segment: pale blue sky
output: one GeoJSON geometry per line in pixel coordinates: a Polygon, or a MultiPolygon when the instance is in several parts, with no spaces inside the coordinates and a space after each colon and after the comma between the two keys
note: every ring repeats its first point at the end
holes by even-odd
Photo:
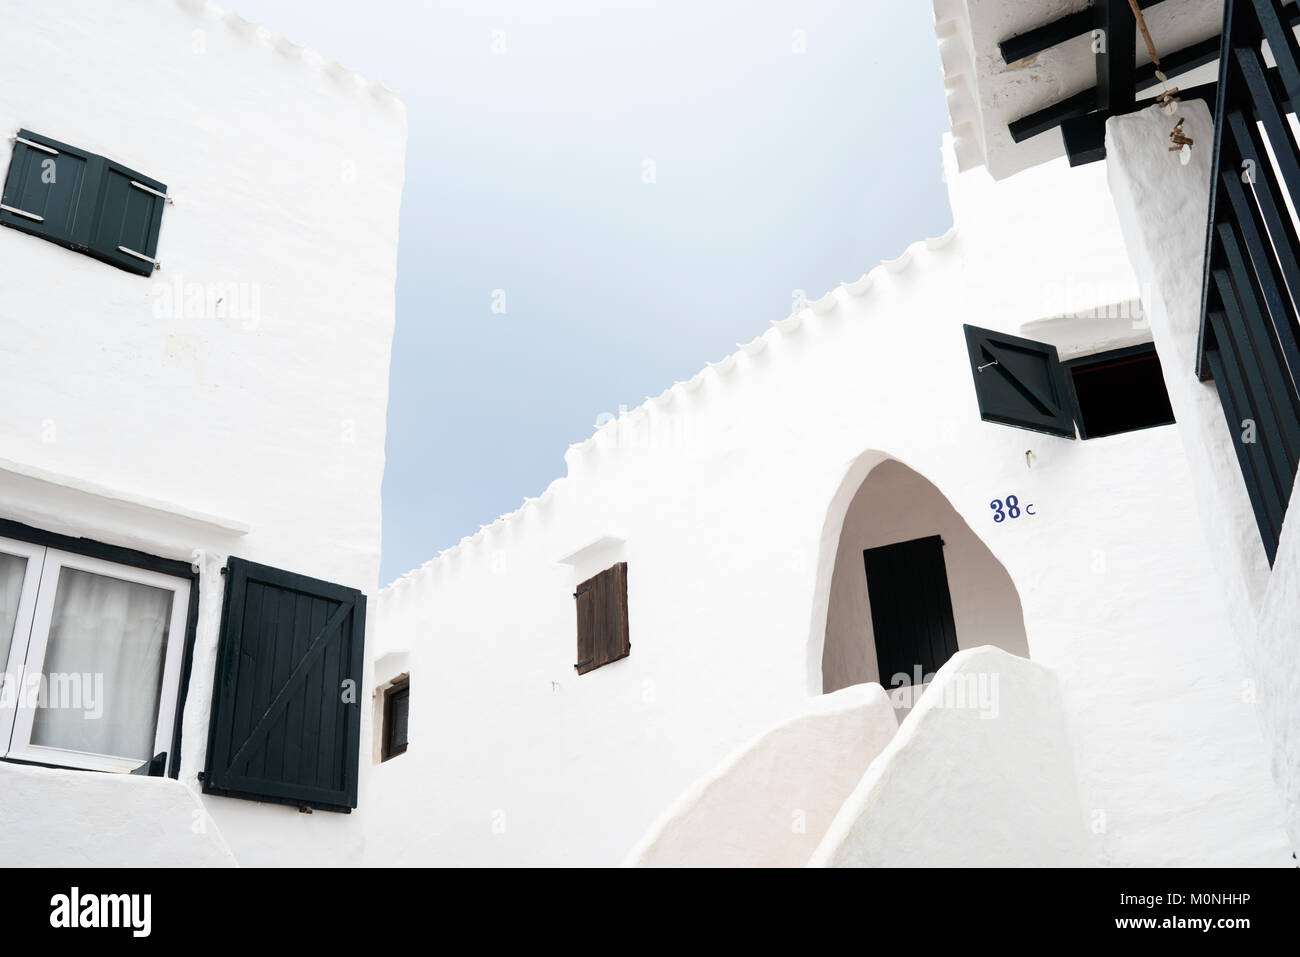
{"type": "Polygon", "coordinates": [[[409,123],[388,423],[382,581],[386,583],[541,491],[564,471],[564,449],[590,435],[598,416],[632,406],[725,355],[789,313],[795,289],[814,298],[952,223],[938,153],[947,122],[929,1],[907,0],[443,0],[434,4],[385,0],[238,0],[240,13],[394,88],[407,106],[409,123]],[[504,290],[505,313],[492,311],[494,290],[504,290]],[[654,184],[643,183],[646,160],[653,161],[654,184]],[[796,31],[802,31],[806,52],[796,53],[796,31]]]}

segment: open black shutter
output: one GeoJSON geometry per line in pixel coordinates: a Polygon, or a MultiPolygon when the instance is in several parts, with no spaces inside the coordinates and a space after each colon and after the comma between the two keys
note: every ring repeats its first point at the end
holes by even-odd
{"type": "Polygon", "coordinates": [[[343,811],[356,807],[364,662],[365,597],[360,591],[233,558],[229,559],[203,790],[207,793],[343,811]]]}
{"type": "Polygon", "coordinates": [[[619,563],[580,584],[574,594],[576,607],[578,634],[576,671],[581,675],[630,654],[630,643],[627,598],[627,563],[619,563]]]}
{"type": "Polygon", "coordinates": [[[981,419],[1069,438],[1075,438],[1072,403],[1064,369],[1053,345],[964,324],[964,328],[981,419]]]}

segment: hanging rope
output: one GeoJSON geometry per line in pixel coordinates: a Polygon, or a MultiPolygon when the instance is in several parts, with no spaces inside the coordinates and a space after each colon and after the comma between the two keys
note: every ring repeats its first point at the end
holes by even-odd
{"type": "MultiPolygon", "coordinates": [[[[1177,87],[1169,87],[1168,78],[1162,70],[1158,53],[1138,4],[1138,0],[1128,0],[1138,28],[1143,38],[1155,68],[1155,75],[1161,82],[1164,90],[1156,99],[1156,103],[1170,113],[1174,111],[1179,100],[1177,87]]],[[[1185,148],[1190,149],[1194,142],[1192,138],[1185,136],[1182,131],[1184,121],[1180,118],[1170,135],[1170,141],[1174,144],[1168,151],[1181,153],[1185,148]]]]}
{"type": "Polygon", "coordinates": [[[1143,37],[1152,61],[1156,67],[1156,75],[1164,84],[1168,84],[1168,79],[1162,71],[1159,57],[1139,6],[1137,0],[1128,0],[1139,30],[1143,37]]]}

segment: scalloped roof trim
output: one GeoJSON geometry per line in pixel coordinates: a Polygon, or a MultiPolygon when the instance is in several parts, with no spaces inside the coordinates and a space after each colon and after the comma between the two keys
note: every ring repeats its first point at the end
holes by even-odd
{"type": "Polygon", "coordinates": [[[259,22],[245,18],[233,8],[226,8],[210,0],[173,0],[181,9],[195,17],[215,19],[223,22],[236,34],[264,46],[289,59],[297,59],[309,68],[330,76],[340,85],[370,95],[378,102],[406,111],[405,105],[395,91],[380,81],[367,78],[358,71],[345,66],[336,59],[326,57],[306,45],[297,43],[259,22]]]}
{"type": "MultiPolygon", "coordinates": [[[[831,315],[841,303],[860,299],[877,286],[882,274],[900,275],[925,253],[936,253],[950,246],[958,232],[955,225],[942,235],[914,242],[895,260],[886,260],[856,280],[843,283],[803,309],[782,320],[773,320],[771,328],[716,362],[710,362],[689,380],[676,382],[657,396],[647,397],[641,404],[596,428],[591,436],[569,446],[563,457],[570,468],[582,457],[610,441],[619,425],[656,412],[672,414],[671,407],[678,405],[678,398],[698,393],[707,376],[719,381],[732,378],[741,365],[758,363],[774,336],[794,336],[811,325],[804,318],[831,315]]],[[[525,499],[519,509],[503,515],[451,547],[443,550],[422,565],[406,573],[381,590],[404,590],[414,581],[432,573],[461,555],[495,537],[531,512],[549,504],[558,485],[568,480],[567,475],[554,480],[540,496],[525,499]]]]}

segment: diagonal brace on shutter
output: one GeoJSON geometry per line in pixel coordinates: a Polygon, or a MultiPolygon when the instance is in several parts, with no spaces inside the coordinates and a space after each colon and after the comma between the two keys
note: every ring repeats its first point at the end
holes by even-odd
{"type": "Polygon", "coordinates": [[[298,683],[304,680],[309,669],[319,658],[332,637],[341,632],[341,624],[356,607],[355,603],[344,601],[332,615],[314,639],[304,655],[282,686],[228,764],[231,770],[241,767],[241,763],[251,758],[253,742],[260,740],[287,706],[298,683]]]}
{"type": "Polygon", "coordinates": [[[1033,385],[1014,373],[1013,366],[1004,361],[1008,357],[1000,349],[989,343],[983,346],[983,351],[994,360],[1010,381],[1025,393],[1028,398],[1037,403],[1044,412],[1050,414],[1058,414],[1061,410],[1059,403],[1055,402],[1033,385]]]}

